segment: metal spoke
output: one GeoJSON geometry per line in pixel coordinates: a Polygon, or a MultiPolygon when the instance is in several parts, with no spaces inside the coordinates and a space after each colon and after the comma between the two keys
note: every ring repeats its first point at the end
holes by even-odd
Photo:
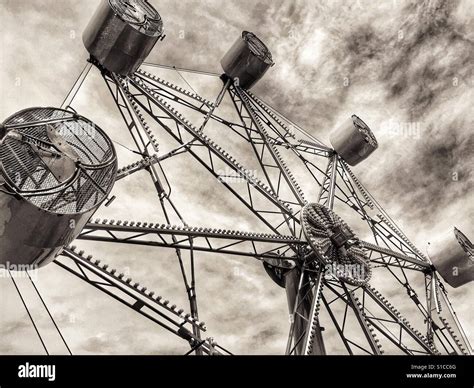
{"type": "MultiPolygon", "coordinates": [[[[171,333],[187,341],[193,346],[201,340],[185,327],[187,326],[193,327],[197,326],[200,330],[206,330],[205,324],[194,318],[189,314],[184,314],[183,310],[178,308],[167,300],[144,287],[121,274],[117,274],[116,269],[110,269],[108,265],[101,264],[101,260],[96,260],[91,256],[85,257],[84,251],[76,252],[76,247],[72,247],[63,251],[62,256],[69,260],[56,260],[55,263],[60,267],[71,273],[145,317],[171,333]],[[99,282],[97,278],[101,279],[99,282]]],[[[209,352],[209,347],[203,346],[206,352],[209,352]]]]}
{"type": "Polygon", "coordinates": [[[84,228],[78,239],[94,241],[122,243],[127,244],[157,246],[175,249],[180,249],[245,256],[263,260],[275,259],[287,264],[281,264],[290,267],[294,256],[294,252],[300,246],[307,246],[305,242],[291,236],[274,235],[217,229],[211,229],[199,227],[180,226],[161,224],[96,219],[94,222],[89,222],[84,228]]]}

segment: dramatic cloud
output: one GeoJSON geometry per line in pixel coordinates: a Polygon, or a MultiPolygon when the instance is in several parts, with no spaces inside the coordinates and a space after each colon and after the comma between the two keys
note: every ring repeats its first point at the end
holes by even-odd
{"type": "MultiPolygon", "coordinates": [[[[327,144],[331,128],[355,112],[372,127],[381,147],[365,162],[353,170],[422,251],[454,224],[474,238],[473,164],[474,160],[473,67],[474,59],[472,23],[474,9],[468,1],[339,1],[167,0],[153,1],[164,20],[167,38],[157,45],[147,61],[221,73],[219,60],[243,29],[253,31],[269,45],[276,63],[253,92],[327,144]]],[[[87,55],[80,38],[98,1],[3,0],[0,5],[0,101],[0,118],[30,106],[58,106],[84,66],[87,55]]],[[[285,350],[288,324],[285,292],[271,281],[257,260],[200,253],[197,260],[198,291],[201,318],[207,323],[209,334],[235,353],[280,354],[285,350]]],[[[41,270],[37,283],[75,354],[183,354],[188,347],[128,309],[53,265],[41,270]]],[[[186,155],[164,165],[174,189],[175,200],[189,224],[268,232],[227,192],[186,155]]],[[[77,242],[86,250],[185,308],[187,300],[175,255],[171,250],[77,242]]],[[[73,106],[106,130],[115,142],[122,166],[137,158],[120,145],[133,146],[101,78],[93,71],[73,106]]],[[[42,349],[9,279],[0,279],[0,354],[42,353],[42,349]]],[[[116,184],[116,203],[99,211],[101,217],[162,222],[162,216],[145,172],[116,184]]],[[[472,286],[448,291],[469,336],[473,337],[472,286]]],[[[207,98],[214,99],[222,85],[218,78],[182,72],[188,83],[207,98]]],[[[209,130],[240,159],[252,164],[252,156],[217,126],[209,130]]],[[[410,313],[402,300],[407,292],[400,286],[391,288],[381,279],[374,279],[375,284],[410,313]]],[[[189,89],[175,70],[155,70],[162,77],[189,89]]],[[[174,144],[156,129],[162,151],[174,144]]],[[[300,183],[307,193],[317,193],[309,180],[300,183]]],[[[326,344],[334,352],[340,345],[331,337],[326,344]]],[[[304,180],[304,173],[294,173],[304,180]]]]}

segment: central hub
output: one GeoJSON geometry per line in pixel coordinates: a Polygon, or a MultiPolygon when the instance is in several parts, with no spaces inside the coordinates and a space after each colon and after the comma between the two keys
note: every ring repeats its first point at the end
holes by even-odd
{"type": "Polygon", "coordinates": [[[357,244],[358,239],[352,229],[336,214],[331,210],[319,204],[312,203],[304,206],[301,212],[302,225],[305,236],[318,261],[325,266],[327,271],[331,271],[336,277],[345,282],[354,285],[362,285],[367,283],[371,276],[371,270],[369,264],[369,260],[365,253],[357,244]]]}
{"type": "Polygon", "coordinates": [[[351,239],[355,237],[351,230],[347,229],[342,225],[338,225],[333,228],[330,237],[331,242],[338,248],[344,247],[351,239]]]}

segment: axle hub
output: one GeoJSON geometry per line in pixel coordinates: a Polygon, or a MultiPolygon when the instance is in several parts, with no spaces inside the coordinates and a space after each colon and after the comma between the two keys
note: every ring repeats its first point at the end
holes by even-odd
{"type": "Polygon", "coordinates": [[[330,271],[334,276],[347,283],[359,286],[367,283],[371,276],[371,271],[368,258],[363,249],[358,246],[358,239],[352,229],[337,215],[331,210],[319,204],[311,203],[304,206],[301,213],[303,231],[307,240],[317,259],[320,263],[326,267],[326,271],[330,271]]]}

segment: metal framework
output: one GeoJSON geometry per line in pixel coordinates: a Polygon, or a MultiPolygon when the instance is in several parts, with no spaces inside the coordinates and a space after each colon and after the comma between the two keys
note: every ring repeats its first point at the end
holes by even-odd
{"type": "MultiPolygon", "coordinates": [[[[194,265],[195,256],[202,252],[219,254],[223,261],[226,254],[260,260],[275,281],[286,288],[291,319],[286,354],[327,354],[329,348],[352,354],[471,354],[471,347],[448,299],[447,292],[429,259],[414,246],[366,189],[339,155],[249,91],[241,88],[232,80],[222,76],[222,89],[213,101],[164,80],[143,69],[161,69],[160,65],[145,64],[131,76],[125,77],[109,72],[93,61],[85,68],[63,103],[63,108],[72,109],[73,101],[93,66],[99,71],[135,145],[134,151],[142,160],[118,170],[117,181],[143,170],[147,171],[156,194],[156,205],[163,211],[164,219],[154,221],[90,219],[77,239],[107,243],[141,245],[174,250],[189,301],[189,313],[74,247],[66,248],[56,264],[190,344],[189,354],[230,354],[206,334],[206,328],[199,318],[198,303],[194,265]],[[162,163],[184,153],[190,154],[201,167],[222,184],[266,229],[259,233],[188,226],[185,220],[185,209],[178,209],[173,200],[171,188],[162,163]],[[339,207],[367,225],[368,232],[358,247],[365,252],[372,268],[374,284],[351,285],[338,278],[330,268],[317,262],[303,232],[301,217],[303,206],[314,201],[336,211],[339,207]],[[258,163],[261,179],[209,135],[206,130],[211,123],[216,123],[230,135],[244,142],[258,163]],[[314,191],[306,193],[284,156],[291,155],[310,178],[314,191]],[[376,279],[394,283],[393,294],[405,311],[397,309],[377,290],[376,279]],[[160,152],[159,138],[169,135],[177,145],[167,153],[160,152]],[[225,98],[231,102],[237,121],[222,114],[220,108],[225,98]],[[194,112],[204,118],[194,124],[182,112],[194,112]],[[238,187],[227,181],[230,175],[246,183],[238,187]],[[329,336],[339,339],[338,345],[324,343],[329,336]]],[[[192,71],[196,74],[210,75],[204,72],[192,71]]],[[[174,68],[178,73],[188,71],[174,68]]]]}

